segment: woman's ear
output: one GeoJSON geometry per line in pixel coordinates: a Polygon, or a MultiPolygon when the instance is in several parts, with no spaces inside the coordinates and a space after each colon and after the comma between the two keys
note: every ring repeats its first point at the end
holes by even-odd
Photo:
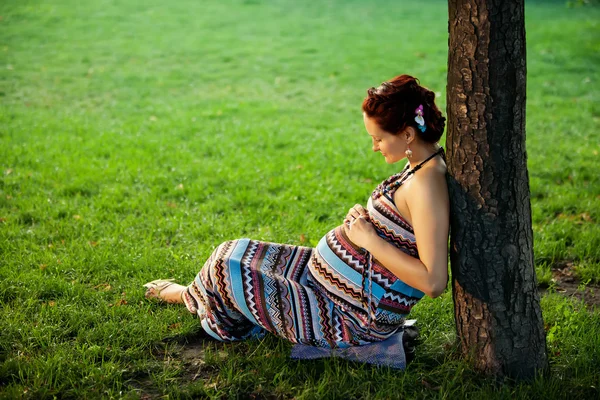
{"type": "Polygon", "coordinates": [[[415,140],[416,136],[416,130],[411,126],[409,126],[401,133],[401,137],[406,140],[406,141],[409,145],[411,143],[415,140]]]}

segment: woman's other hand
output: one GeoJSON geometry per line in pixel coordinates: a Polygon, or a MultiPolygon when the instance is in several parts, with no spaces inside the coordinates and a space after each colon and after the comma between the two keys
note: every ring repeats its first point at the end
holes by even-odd
{"type": "Polygon", "coordinates": [[[367,218],[368,221],[369,217],[368,212],[361,204],[356,204],[356,205],[349,209],[349,210],[344,220],[345,224],[346,223],[350,222],[359,217],[362,216],[367,218]]]}
{"type": "Polygon", "coordinates": [[[368,249],[370,243],[377,235],[373,226],[369,220],[368,211],[358,204],[349,210],[349,211],[344,221],[343,228],[349,239],[357,246],[368,249]]]}

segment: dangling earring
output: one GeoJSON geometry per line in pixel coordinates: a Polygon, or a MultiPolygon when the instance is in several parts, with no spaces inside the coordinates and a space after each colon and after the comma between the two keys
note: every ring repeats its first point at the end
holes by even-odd
{"type": "Polygon", "coordinates": [[[406,157],[410,159],[411,158],[413,153],[411,149],[409,147],[409,143],[407,143],[407,148],[405,152],[406,156],[406,157]]]}

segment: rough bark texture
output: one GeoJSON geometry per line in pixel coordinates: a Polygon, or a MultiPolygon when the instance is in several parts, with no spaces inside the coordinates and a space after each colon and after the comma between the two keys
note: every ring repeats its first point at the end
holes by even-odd
{"type": "Polygon", "coordinates": [[[463,353],[472,358],[479,369],[487,373],[519,379],[532,377],[547,367],[546,343],[533,260],[533,240],[525,139],[526,64],[525,51],[524,0],[449,0],[449,48],[447,102],[448,106],[447,153],[451,202],[451,263],[457,332],[463,353]]]}

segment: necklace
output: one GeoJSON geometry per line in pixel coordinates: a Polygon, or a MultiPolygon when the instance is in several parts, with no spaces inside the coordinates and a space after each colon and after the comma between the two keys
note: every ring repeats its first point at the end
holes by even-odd
{"type": "Polygon", "coordinates": [[[372,198],[376,199],[384,194],[388,195],[396,190],[400,186],[413,174],[420,169],[423,165],[434,157],[441,154],[442,158],[446,159],[445,158],[444,150],[441,146],[440,148],[424,160],[411,169],[409,167],[410,163],[407,163],[407,167],[398,175],[394,175],[381,183],[373,193],[372,198]]]}

